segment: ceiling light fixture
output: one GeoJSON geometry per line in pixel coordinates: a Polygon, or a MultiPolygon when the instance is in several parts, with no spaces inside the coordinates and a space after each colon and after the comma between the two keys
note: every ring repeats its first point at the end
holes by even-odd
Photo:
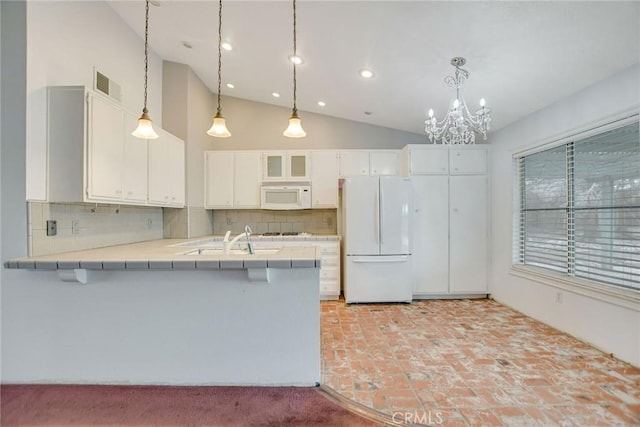
{"type": "Polygon", "coordinates": [[[224,50],[231,51],[233,49],[231,44],[227,42],[223,42],[221,45],[221,46],[224,50]]]}
{"type": "Polygon", "coordinates": [[[138,121],[138,126],[132,133],[133,136],[143,139],[157,139],[158,137],[157,133],[153,130],[152,122],[148,114],[147,103],[148,79],[148,34],[149,12],[149,0],[146,0],[145,5],[145,37],[144,60],[144,101],[142,113],[138,121]]]}
{"type": "Polygon", "coordinates": [[[436,141],[441,140],[443,144],[475,144],[475,132],[482,134],[484,140],[487,139],[486,133],[490,129],[491,115],[491,110],[485,107],[485,101],[483,97],[480,101],[480,109],[476,111],[475,115],[470,113],[463,96],[462,87],[465,81],[469,76],[469,72],[461,68],[466,63],[466,59],[461,57],[454,57],[450,62],[456,69],[454,76],[447,76],[444,80],[449,87],[456,89],[456,97],[452,102],[446,115],[439,123],[434,116],[434,112],[431,108],[428,113],[428,117],[425,123],[425,130],[429,136],[430,141],[436,141]]]}
{"type": "Polygon", "coordinates": [[[359,73],[361,77],[366,78],[371,78],[373,77],[373,73],[371,70],[367,69],[361,69],[359,73]]]}
{"type": "Polygon", "coordinates": [[[297,65],[299,65],[303,63],[303,59],[301,56],[297,55],[293,54],[295,55],[289,55],[288,59],[293,63],[297,65]]]}
{"type": "Polygon", "coordinates": [[[231,89],[235,88],[234,84],[230,83],[227,83],[226,86],[231,89]]]}
{"type": "MultiPolygon", "coordinates": [[[[298,138],[305,137],[306,133],[301,126],[301,120],[297,114],[296,97],[297,84],[296,75],[296,62],[292,60],[293,66],[293,107],[292,112],[287,129],[283,133],[284,136],[292,138],[298,138]]],[[[296,0],[293,0],[293,57],[297,58],[296,29],[296,0]]]]}
{"type": "Polygon", "coordinates": [[[326,105],[326,103],[322,101],[318,101],[317,104],[321,107],[327,106],[326,105]]]}
{"type": "Polygon", "coordinates": [[[226,126],[226,122],[222,114],[221,105],[221,60],[222,38],[222,0],[219,0],[218,27],[218,76],[217,99],[217,112],[213,119],[213,123],[211,127],[206,133],[211,136],[223,138],[232,136],[226,126]]]}
{"type": "Polygon", "coordinates": [[[280,97],[280,94],[276,92],[273,92],[272,95],[273,97],[278,98],[280,97]]]}

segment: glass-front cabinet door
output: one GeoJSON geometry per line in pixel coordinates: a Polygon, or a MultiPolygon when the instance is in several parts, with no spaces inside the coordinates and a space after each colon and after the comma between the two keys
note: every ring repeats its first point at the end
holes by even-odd
{"type": "Polygon", "coordinates": [[[301,152],[271,151],[263,153],[264,170],[263,177],[263,181],[308,181],[310,178],[310,157],[308,152],[301,152]]]}

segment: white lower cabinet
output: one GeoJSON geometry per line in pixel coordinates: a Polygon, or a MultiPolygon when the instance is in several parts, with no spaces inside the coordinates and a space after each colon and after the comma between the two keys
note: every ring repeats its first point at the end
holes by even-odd
{"type": "Polygon", "coordinates": [[[337,239],[333,240],[319,240],[297,241],[285,240],[272,242],[276,244],[289,247],[305,247],[314,246],[319,252],[321,261],[319,291],[320,299],[325,300],[337,300],[341,292],[341,270],[340,241],[337,239]]]}
{"type": "Polygon", "coordinates": [[[451,176],[449,184],[449,195],[450,217],[449,232],[450,236],[449,253],[449,266],[450,270],[449,291],[454,294],[488,293],[487,270],[489,249],[488,244],[488,217],[487,213],[488,205],[487,195],[488,191],[488,180],[486,175],[467,175],[465,176],[451,176]]]}

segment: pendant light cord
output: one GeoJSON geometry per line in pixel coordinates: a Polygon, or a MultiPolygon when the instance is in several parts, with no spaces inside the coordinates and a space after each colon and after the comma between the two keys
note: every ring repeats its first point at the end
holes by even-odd
{"type": "Polygon", "coordinates": [[[217,114],[220,115],[221,113],[221,53],[222,33],[221,29],[222,25],[222,0],[219,0],[218,29],[218,79],[217,102],[217,114]]]}
{"type": "Polygon", "coordinates": [[[147,107],[148,75],[148,38],[149,16],[149,0],[146,0],[145,21],[145,42],[144,63],[145,67],[144,72],[144,99],[143,112],[146,113],[148,112],[147,107]]]}
{"type": "Polygon", "coordinates": [[[295,115],[297,114],[296,95],[297,88],[296,71],[297,50],[296,39],[296,0],[293,0],[293,62],[293,114],[295,115]]]}

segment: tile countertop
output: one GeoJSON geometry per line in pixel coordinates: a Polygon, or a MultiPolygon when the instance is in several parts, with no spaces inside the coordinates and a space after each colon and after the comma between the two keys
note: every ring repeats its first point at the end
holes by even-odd
{"type": "MultiPolygon", "coordinates": [[[[224,269],[268,268],[320,268],[320,254],[311,242],[309,246],[283,247],[276,253],[247,255],[202,254],[186,254],[206,242],[221,241],[222,237],[214,236],[206,238],[186,239],[165,239],[64,253],[20,258],[9,260],[3,265],[7,268],[38,270],[67,270],[76,269],[99,270],[184,270],[205,269],[209,270],[224,269]]],[[[316,241],[339,240],[339,236],[276,236],[272,237],[252,236],[254,242],[269,241],[316,241]]]]}

